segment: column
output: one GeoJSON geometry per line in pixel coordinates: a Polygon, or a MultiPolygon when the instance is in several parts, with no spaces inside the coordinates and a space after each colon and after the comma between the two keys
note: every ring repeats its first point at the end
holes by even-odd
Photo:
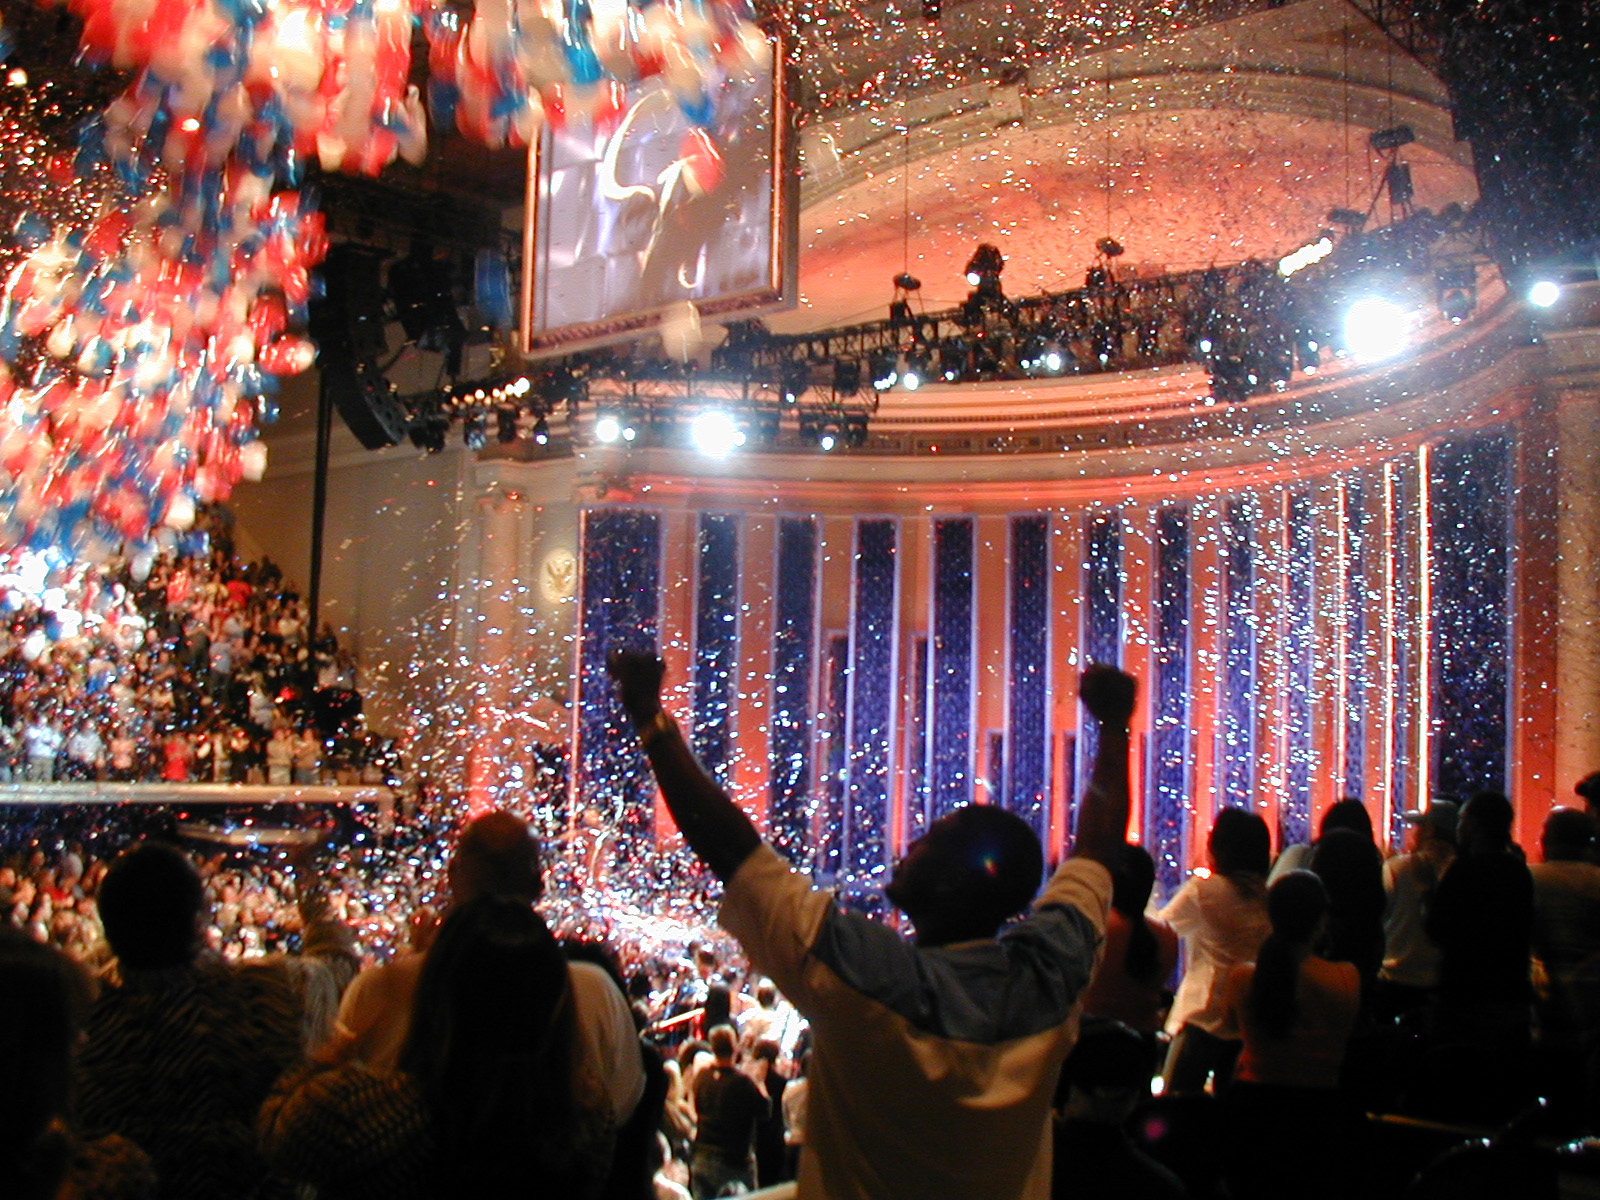
{"type": "Polygon", "coordinates": [[[1554,790],[1557,803],[1569,802],[1571,786],[1585,775],[1600,768],[1600,387],[1567,387],[1558,394],[1555,411],[1557,508],[1556,740],[1554,790]]]}
{"type": "Polygon", "coordinates": [[[476,637],[477,681],[474,714],[474,737],[468,781],[468,809],[474,815],[504,803],[511,780],[510,766],[520,732],[510,720],[514,665],[518,660],[518,642],[520,575],[520,531],[526,506],[519,491],[494,486],[477,501],[477,523],[481,534],[477,586],[476,637]]]}

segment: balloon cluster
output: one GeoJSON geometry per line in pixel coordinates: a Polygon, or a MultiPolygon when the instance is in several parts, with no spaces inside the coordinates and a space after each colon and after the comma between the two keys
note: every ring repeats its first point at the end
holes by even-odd
{"type": "Polygon", "coordinates": [[[313,266],[326,250],[320,214],[304,212],[293,193],[273,194],[247,173],[224,190],[212,231],[187,230],[171,197],[157,191],[132,208],[109,204],[87,227],[24,218],[15,233],[28,252],[6,278],[0,320],[0,360],[19,362],[31,346],[33,363],[24,382],[0,366],[0,543],[43,549],[53,544],[84,558],[99,558],[125,541],[137,549],[160,527],[181,532],[193,522],[196,504],[225,500],[240,477],[261,478],[266,457],[255,422],[275,416],[276,377],[309,367],[315,349],[291,328],[302,321],[313,266]]]}
{"type": "Polygon", "coordinates": [[[66,0],[83,21],[81,52],[86,61],[138,72],[132,87],[105,112],[105,147],[113,159],[155,158],[176,177],[204,176],[230,162],[275,169],[292,185],[309,155],[315,154],[325,168],[375,175],[399,154],[419,163],[426,154],[426,129],[419,90],[408,83],[414,15],[406,0],[66,0]]]}
{"type": "Polygon", "coordinates": [[[625,112],[628,85],[660,76],[690,121],[702,128],[713,123],[716,81],[729,72],[767,66],[771,51],[766,35],[754,24],[742,0],[600,0],[479,0],[466,28],[454,13],[436,9],[426,21],[430,46],[429,102],[437,125],[454,124],[464,134],[493,147],[531,145],[546,122],[557,129],[573,119],[589,122],[602,133],[614,128],[625,112]]]}
{"type": "Polygon", "coordinates": [[[412,32],[419,23],[428,35],[433,113],[488,145],[527,144],[543,125],[579,115],[603,129],[622,119],[626,84],[661,76],[705,140],[716,80],[770,53],[743,0],[480,0],[467,24],[432,0],[64,0],[82,20],[81,57],[132,73],[132,82],[83,132],[75,154],[51,157],[52,184],[67,189],[95,182],[106,195],[92,220],[49,219],[35,207],[22,212],[12,236],[23,255],[0,290],[0,545],[55,546],[92,559],[124,543],[139,552],[189,526],[197,505],[226,498],[240,478],[259,478],[266,461],[256,424],[275,418],[277,377],[308,368],[316,352],[300,331],[326,241],[322,218],[296,188],[312,155],[326,169],[375,175],[398,156],[419,163],[426,153],[425,115],[419,89],[410,83],[412,32]]]}

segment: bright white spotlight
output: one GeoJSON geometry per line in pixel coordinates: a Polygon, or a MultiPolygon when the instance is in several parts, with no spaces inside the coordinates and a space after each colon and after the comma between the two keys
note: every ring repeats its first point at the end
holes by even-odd
{"type": "Polygon", "coordinates": [[[605,413],[597,418],[594,428],[594,434],[597,440],[603,443],[615,443],[622,435],[622,428],[616,417],[605,413]]]}
{"type": "Polygon", "coordinates": [[[1547,308],[1552,307],[1559,299],[1561,290],[1559,284],[1551,280],[1543,279],[1535,282],[1529,289],[1527,295],[1528,302],[1536,307],[1547,308]]]}
{"type": "Polygon", "coordinates": [[[1061,351],[1057,349],[1047,349],[1042,360],[1044,368],[1051,373],[1060,373],[1064,365],[1064,360],[1061,351]]]}
{"type": "Polygon", "coordinates": [[[908,368],[906,372],[901,376],[900,381],[903,386],[906,390],[915,391],[920,387],[922,381],[920,376],[915,370],[908,368]]]}
{"type": "Polygon", "coordinates": [[[831,432],[825,432],[819,439],[819,446],[823,451],[828,452],[832,451],[837,444],[837,439],[835,434],[831,432]]]}
{"type": "Polygon", "coordinates": [[[699,451],[709,456],[720,457],[726,455],[745,443],[745,433],[737,427],[731,416],[724,412],[711,410],[699,414],[694,420],[691,430],[693,443],[699,451]]]}
{"type": "Polygon", "coordinates": [[[1382,297],[1370,296],[1355,300],[1346,312],[1344,323],[1345,346],[1359,360],[1370,362],[1385,360],[1402,352],[1406,347],[1406,330],[1409,320],[1406,309],[1382,297]]]}

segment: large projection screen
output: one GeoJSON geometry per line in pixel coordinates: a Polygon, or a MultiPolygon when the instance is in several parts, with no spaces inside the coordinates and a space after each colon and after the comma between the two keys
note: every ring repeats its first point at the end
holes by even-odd
{"type": "Polygon", "coordinates": [[[598,131],[590,120],[573,120],[560,129],[548,127],[530,153],[523,268],[523,333],[525,354],[538,357],[636,337],[655,328],[666,311],[689,300],[707,318],[745,316],[793,305],[796,239],[783,47],[775,41],[769,66],[732,74],[714,73],[707,86],[711,117],[704,130],[721,156],[721,180],[709,190],[695,188],[696,129],[666,81],[659,76],[628,86],[621,120],[611,131],[598,131]]]}

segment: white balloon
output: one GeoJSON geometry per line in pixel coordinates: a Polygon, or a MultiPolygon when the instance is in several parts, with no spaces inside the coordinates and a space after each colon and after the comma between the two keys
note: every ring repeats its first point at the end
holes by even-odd
{"type": "Polygon", "coordinates": [[[684,301],[667,309],[662,317],[659,332],[664,349],[670,357],[679,362],[687,362],[695,356],[704,343],[699,311],[691,301],[684,301]]]}

